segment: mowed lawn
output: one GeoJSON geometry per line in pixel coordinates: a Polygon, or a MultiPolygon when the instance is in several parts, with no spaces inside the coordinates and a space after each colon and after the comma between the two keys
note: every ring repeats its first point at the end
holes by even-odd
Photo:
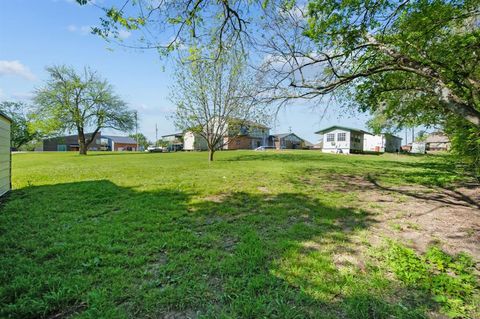
{"type": "Polygon", "coordinates": [[[206,153],[92,153],[83,157],[73,153],[13,154],[13,191],[0,205],[0,317],[13,318],[397,318],[424,318],[433,316],[472,317],[478,315],[478,280],[474,271],[475,261],[467,254],[449,255],[434,247],[425,252],[409,249],[409,244],[384,235],[374,241],[376,217],[382,216],[382,209],[377,206],[378,198],[365,198],[357,181],[372,181],[385,187],[445,187],[464,179],[447,156],[361,155],[332,155],[309,151],[259,152],[249,151],[216,152],[216,161],[209,165],[206,153]]]}

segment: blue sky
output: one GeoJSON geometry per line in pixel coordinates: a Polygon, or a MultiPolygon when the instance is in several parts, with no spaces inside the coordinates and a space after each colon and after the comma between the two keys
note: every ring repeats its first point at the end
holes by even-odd
{"type": "MultiPolygon", "coordinates": [[[[88,66],[97,71],[114,85],[117,93],[134,109],[138,110],[140,121],[140,131],[153,140],[155,136],[155,124],[158,125],[159,136],[176,131],[169,117],[174,107],[168,99],[169,93],[169,86],[172,80],[172,69],[168,61],[161,60],[155,51],[143,51],[121,48],[89,33],[90,27],[98,24],[103,12],[95,6],[79,6],[72,0],[0,0],[0,100],[18,100],[29,101],[35,88],[40,87],[47,78],[45,67],[56,64],[67,64],[79,69],[88,66]]],[[[312,142],[316,142],[319,137],[313,133],[321,128],[336,124],[366,129],[365,123],[369,116],[361,114],[346,114],[346,111],[332,105],[324,112],[326,105],[318,102],[314,105],[298,101],[281,110],[278,115],[276,122],[271,125],[273,134],[291,131],[312,142]]],[[[122,35],[127,38],[136,36],[126,32],[122,35]]]]}

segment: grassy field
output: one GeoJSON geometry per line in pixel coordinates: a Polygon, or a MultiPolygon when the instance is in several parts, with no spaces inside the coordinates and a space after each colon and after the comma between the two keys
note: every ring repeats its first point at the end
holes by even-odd
{"type": "Polygon", "coordinates": [[[386,236],[377,245],[371,240],[377,216],[381,215],[374,198],[362,198],[361,187],[355,187],[352,181],[361,180],[388,187],[401,186],[434,188],[447,186],[462,179],[447,156],[428,156],[418,157],[393,155],[369,156],[329,155],[311,151],[273,152],[233,151],[218,153],[215,162],[208,164],[206,153],[141,154],[137,153],[92,153],[85,157],[67,153],[14,154],[13,159],[13,191],[0,206],[0,317],[25,318],[382,318],[423,318],[445,314],[451,317],[473,317],[478,315],[478,282],[474,272],[474,262],[467,254],[449,255],[434,247],[425,252],[415,250],[386,236]]]}

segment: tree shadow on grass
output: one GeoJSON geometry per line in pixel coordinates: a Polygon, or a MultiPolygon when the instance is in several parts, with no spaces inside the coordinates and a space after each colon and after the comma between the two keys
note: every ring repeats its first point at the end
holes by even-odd
{"type": "Polygon", "coordinates": [[[338,317],[361,318],[388,318],[392,313],[399,317],[422,318],[430,297],[422,295],[412,303],[401,297],[412,295],[360,262],[358,235],[373,223],[367,211],[330,207],[315,198],[293,193],[284,193],[275,195],[236,193],[205,200],[193,194],[166,189],[144,192],[118,186],[106,180],[31,187],[14,191],[1,209],[0,226],[2,257],[0,261],[1,277],[0,316],[28,318],[64,318],[69,316],[127,318],[152,317],[158,318],[225,317],[248,318],[331,318],[338,317]]]}

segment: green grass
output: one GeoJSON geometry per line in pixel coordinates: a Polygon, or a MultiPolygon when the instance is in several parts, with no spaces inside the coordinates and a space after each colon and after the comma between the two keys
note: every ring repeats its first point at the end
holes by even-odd
{"type": "MultiPolygon", "coordinates": [[[[429,156],[419,157],[390,155],[374,156],[341,156],[302,151],[284,153],[239,151],[217,153],[216,161],[209,164],[204,153],[139,154],[93,153],[85,157],[64,153],[14,154],[13,159],[13,191],[0,207],[0,244],[2,255],[0,262],[0,317],[25,318],[160,318],[169,316],[174,318],[426,318],[429,312],[441,309],[442,303],[436,301],[431,289],[406,284],[391,275],[397,268],[387,261],[365,252],[362,268],[348,263],[339,268],[334,257],[340,253],[361,252],[356,238],[363,238],[368,244],[368,231],[373,222],[370,211],[356,208],[357,194],[347,180],[358,177],[389,185],[419,184],[444,186],[461,179],[448,157],[429,156]]],[[[455,298],[463,293],[461,285],[453,288],[455,298]]]]}

